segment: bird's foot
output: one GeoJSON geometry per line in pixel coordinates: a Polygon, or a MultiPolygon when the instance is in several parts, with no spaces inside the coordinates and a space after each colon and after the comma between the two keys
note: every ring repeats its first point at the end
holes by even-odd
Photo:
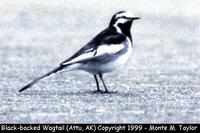
{"type": "Polygon", "coordinates": [[[93,91],[93,93],[101,93],[101,94],[105,92],[101,90],[95,90],[97,91],[93,91]]]}
{"type": "Polygon", "coordinates": [[[104,93],[113,94],[117,93],[117,91],[110,91],[106,90],[105,92],[104,90],[104,93]]]}
{"type": "Polygon", "coordinates": [[[107,94],[114,94],[118,92],[116,91],[108,91],[96,90],[97,91],[92,91],[92,93],[107,94]]]}

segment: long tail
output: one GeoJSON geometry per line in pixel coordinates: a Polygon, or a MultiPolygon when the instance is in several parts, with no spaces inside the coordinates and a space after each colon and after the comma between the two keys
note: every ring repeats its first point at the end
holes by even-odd
{"type": "Polygon", "coordinates": [[[51,75],[52,74],[57,72],[63,69],[65,66],[62,65],[56,68],[44,75],[36,79],[25,86],[18,91],[21,92],[27,89],[35,84],[40,80],[46,77],[51,75]]]}

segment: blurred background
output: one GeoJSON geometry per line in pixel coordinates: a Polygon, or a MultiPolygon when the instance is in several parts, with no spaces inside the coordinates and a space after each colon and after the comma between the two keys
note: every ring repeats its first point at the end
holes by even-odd
{"type": "Polygon", "coordinates": [[[106,0],[55,0],[57,1],[45,0],[36,1],[34,0],[0,0],[0,105],[0,122],[31,123],[40,123],[48,122],[52,123],[69,122],[83,123],[86,122],[101,122],[106,123],[110,122],[125,123],[161,123],[178,122],[182,123],[189,122],[200,122],[200,32],[200,0],[168,0],[164,1],[156,0],[121,0],[117,1],[113,0],[108,1],[106,0]],[[134,22],[131,30],[133,38],[134,48],[132,56],[127,64],[124,68],[109,74],[105,75],[105,81],[110,91],[118,91],[114,94],[95,94],[91,93],[96,87],[93,76],[81,71],[77,71],[58,74],[43,80],[28,90],[22,93],[18,93],[19,89],[30,81],[54,68],[61,62],[68,58],[82,46],[89,42],[94,36],[107,27],[113,14],[122,10],[129,10],[142,19],[134,22]]]}

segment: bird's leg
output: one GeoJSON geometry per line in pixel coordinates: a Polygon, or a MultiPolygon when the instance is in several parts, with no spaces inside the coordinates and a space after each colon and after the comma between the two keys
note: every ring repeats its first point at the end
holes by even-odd
{"type": "Polygon", "coordinates": [[[103,75],[101,74],[99,74],[99,76],[102,82],[105,89],[105,93],[108,93],[109,92],[105,84],[103,79],[103,75]]]}
{"type": "Polygon", "coordinates": [[[95,91],[94,92],[94,93],[101,92],[102,92],[100,89],[98,80],[96,75],[94,75],[95,81],[97,86],[97,90],[95,91]]]}

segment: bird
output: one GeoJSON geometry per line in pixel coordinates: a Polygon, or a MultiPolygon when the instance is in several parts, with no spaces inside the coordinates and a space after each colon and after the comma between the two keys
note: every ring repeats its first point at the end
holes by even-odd
{"type": "Polygon", "coordinates": [[[107,88],[103,78],[103,74],[112,72],[112,71],[117,69],[124,65],[127,61],[128,59],[131,55],[133,47],[133,42],[131,34],[131,30],[132,22],[135,20],[137,20],[141,18],[139,17],[134,16],[132,12],[128,11],[119,11],[113,15],[109,24],[108,27],[98,34],[92,39],[84,46],[77,51],[76,53],[59,64],[56,68],[42,76],[34,80],[20,89],[19,92],[21,92],[29,88],[35,84],[40,80],[53,74],[63,71],[82,70],[87,72],[93,75],[94,78],[96,83],[97,90],[93,91],[96,93],[100,92],[101,93],[110,93],[107,88]],[[104,87],[104,91],[100,89],[98,77],[98,75],[104,87]]]}

